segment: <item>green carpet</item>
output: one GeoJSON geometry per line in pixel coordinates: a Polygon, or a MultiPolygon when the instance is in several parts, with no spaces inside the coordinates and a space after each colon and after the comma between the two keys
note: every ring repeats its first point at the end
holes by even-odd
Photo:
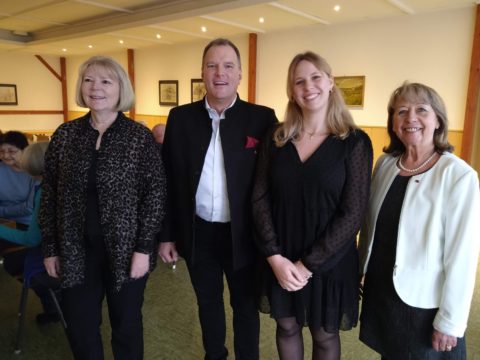
{"type": "MultiPolygon", "coordinates": [[[[177,264],[177,268],[174,272],[164,264],[160,264],[150,278],[145,295],[144,316],[145,350],[145,360],[203,360],[203,351],[194,295],[189,280],[184,261],[177,264]]],[[[17,315],[21,285],[0,269],[0,360],[71,360],[68,344],[60,324],[51,324],[41,327],[37,326],[34,320],[35,316],[41,309],[40,304],[34,293],[30,292],[27,308],[26,333],[22,354],[13,355],[13,343],[17,327],[17,315]]],[[[480,281],[477,282],[467,335],[468,360],[480,360],[480,281]]],[[[379,356],[358,341],[358,328],[351,331],[341,333],[343,360],[362,360],[379,359],[379,356]]],[[[277,359],[275,340],[275,322],[266,315],[261,315],[261,359],[277,359]]],[[[110,339],[108,316],[104,311],[104,323],[102,327],[106,359],[113,359],[109,344],[110,339]]],[[[231,324],[231,313],[227,304],[227,318],[228,322],[227,345],[229,352],[233,352],[231,324]]],[[[309,340],[309,332],[305,330],[306,359],[310,358],[311,344],[309,340]]]]}

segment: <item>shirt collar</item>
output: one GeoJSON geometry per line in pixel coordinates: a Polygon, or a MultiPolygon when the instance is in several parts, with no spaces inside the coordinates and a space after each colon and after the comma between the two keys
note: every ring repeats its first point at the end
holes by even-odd
{"type": "Polygon", "coordinates": [[[226,110],[230,109],[234,105],[237,100],[238,96],[238,94],[237,94],[230,105],[226,108],[224,110],[221,114],[218,114],[217,111],[210,106],[207,99],[208,95],[206,96],[205,97],[205,107],[207,110],[210,116],[210,118],[219,117],[220,119],[224,119],[226,110]]]}

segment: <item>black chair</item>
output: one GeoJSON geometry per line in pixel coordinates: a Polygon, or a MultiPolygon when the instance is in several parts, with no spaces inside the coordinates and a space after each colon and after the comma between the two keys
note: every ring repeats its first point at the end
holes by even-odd
{"type": "Polygon", "coordinates": [[[49,276],[43,264],[43,257],[39,247],[30,249],[25,259],[23,278],[23,284],[20,302],[19,313],[19,320],[14,352],[16,354],[20,354],[22,348],[25,330],[25,318],[29,288],[36,286],[41,286],[47,289],[52,299],[64,330],[66,332],[67,325],[64,318],[55,293],[60,287],[60,283],[58,279],[49,276]]]}

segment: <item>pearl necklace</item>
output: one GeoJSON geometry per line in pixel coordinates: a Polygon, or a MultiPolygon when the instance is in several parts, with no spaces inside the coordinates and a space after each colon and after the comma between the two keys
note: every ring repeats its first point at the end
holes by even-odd
{"type": "Polygon", "coordinates": [[[399,158],[398,165],[402,170],[407,172],[410,173],[415,173],[422,169],[423,168],[433,159],[436,154],[436,152],[434,151],[431,156],[430,156],[421,164],[417,167],[413,169],[409,169],[404,166],[402,162],[402,158],[404,155],[404,154],[399,158]]]}

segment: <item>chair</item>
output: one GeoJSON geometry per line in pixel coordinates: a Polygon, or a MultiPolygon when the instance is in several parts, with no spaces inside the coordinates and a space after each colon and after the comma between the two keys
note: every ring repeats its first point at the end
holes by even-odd
{"type": "Polygon", "coordinates": [[[66,332],[67,325],[55,294],[55,290],[60,289],[60,284],[59,280],[48,275],[43,264],[43,257],[39,246],[31,249],[27,254],[25,259],[22,290],[19,311],[19,320],[14,352],[16,354],[20,354],[23,343],[25,328],[25,318],[28,295],[29,289],[34,285],[41,285],[47,289],[52,299],[64,330],[66,332]]]}

